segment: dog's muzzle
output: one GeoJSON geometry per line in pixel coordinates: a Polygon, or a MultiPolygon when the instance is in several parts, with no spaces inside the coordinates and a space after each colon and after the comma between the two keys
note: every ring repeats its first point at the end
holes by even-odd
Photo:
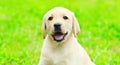
{"type": "Polygon", "coordinates": [[[55,41],[59,42],[63,41],[65,37],[68,33],[63,33],[61,29],[61,24],[57,24],[59,23],[55,24],[54,25],[54,34],[52,36],[55,41]]]}

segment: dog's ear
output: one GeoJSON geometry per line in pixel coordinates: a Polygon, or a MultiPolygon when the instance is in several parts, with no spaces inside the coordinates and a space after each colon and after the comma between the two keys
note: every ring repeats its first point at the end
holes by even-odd
{"type": "Polygon", "coordinates": [[[42,35],[45,40],[46,34],[46,23],[45,18],[43,18],[42,25],[42,35]]]}
{"type": "Polygon", "coordinates": [[[79,23],[78,22],[73,12],[72,14],[73,22],[72,20],[73,23],[72,24],[74,36],[76,36],[80,31],[79,23]]]}

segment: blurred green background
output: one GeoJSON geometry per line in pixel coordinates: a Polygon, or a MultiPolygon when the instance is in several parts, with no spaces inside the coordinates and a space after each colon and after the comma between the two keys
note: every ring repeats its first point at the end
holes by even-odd
{"type": "Polygon", "coordinates": [[[79,22],[81,29],[81,31],[79,35],[77,36],[78,40],[80,43],[86,50],[90,56],[93,62],[97,65],[120,65],[120,0],[0,0],[0,65],[37,65],[40,56],[40,52],[43,40],[41,33],[41,30],[42,18],[45,13],[52,8],[57,6],[61,6],[67,8],[75,13],[76,16],[79,22]]]}

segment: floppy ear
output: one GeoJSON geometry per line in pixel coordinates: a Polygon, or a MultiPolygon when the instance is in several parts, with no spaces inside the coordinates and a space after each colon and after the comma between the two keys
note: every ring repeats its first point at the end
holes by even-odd
{"type": "Polygon", "coordinates": [[[46,28],[45,17],[42,22],[42,35],[45,40],[46,34],[46,28]]]}
{"type": "Polygon", "coordinates": [[[72,20],[73,24],[72,22],[73,26],[73,31],[75,37],[80,31],[79,23],[78,22],[73,12],[73,22],[72,20]]]}

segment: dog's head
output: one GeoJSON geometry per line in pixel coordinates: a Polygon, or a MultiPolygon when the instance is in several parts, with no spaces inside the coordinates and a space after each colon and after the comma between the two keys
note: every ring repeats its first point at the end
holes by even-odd
{"type": "Polygon", "coordinates": [[[75,37],[79,32],[80,30],[79,25],[76,18],[75,19],[74,13],[73,13],[67,9],[62,7],[57,7],[55,8],[54,8],[46,13],[43,19],[42,29],[42,33],[44,38],[46,37],[46,30],[48,32],[48,36],[53,40],[57,42],[61,42],[67,39],[69,39],[69,34],[70,36],[73,32],[75,37]]]}

